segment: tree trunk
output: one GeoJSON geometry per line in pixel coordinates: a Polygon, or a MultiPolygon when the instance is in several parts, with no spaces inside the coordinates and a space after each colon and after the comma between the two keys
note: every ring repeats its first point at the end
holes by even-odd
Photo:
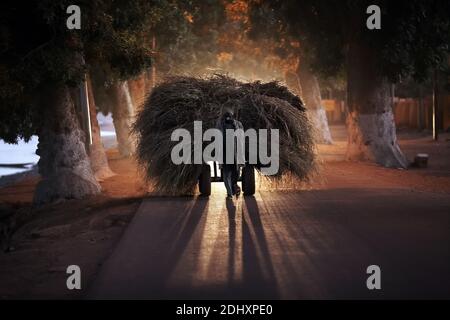
{"type": "Polygon", "coordinates": [[[130,95],[131,96],[134,107],[138,110],[143,104],[145,100],[146,96],[145,80],[145,76],[146,75],[142,74],[137,77],[137,78],[130,80],[128,80],[128,84],[130,95]]]}
{"type": "Polygon", "coordinates": [[[317,143],[326,144],[331,144],[333,143],[325,110],[323,107],[322,102],[319,84],[317,79],[311,72],[308,65],[302,63],[298,71],[302,93],[302,97],[306,106],[309,117],[315,130],[315,136],[317,143]]]}
{"type": "Polygon", "coordinates": [[[407,168],[408,163],[397,142],[395,125],[390,94],[390,83],[378,73],[376,57],[371,49],[355,44],[349,46],[347,69],[348,73],[348,103],[349,113],[347,119],[348,139],[347,156],[348,160],[366,160],[373,161],[386,167],[407,168]]]}
{"type": "Polygon", "coordinates": [[[100,194],[101,189],[92,172],[84,141],[85,136],[79,125],[75,112],[74,105],[67,87],[61,86],[44,95],[43,111],[43,122],[39,134],[39,141],[37,153],[40,157],[38,165],[41,179],[36,188],[34,198],[35,203],[44,203],[62,199],[78,199],[88,195],[100,194]]]}
{"type": "Polygon", "coordinates": [[[417,126],[420,131],[425,129],[425,120],[424,122],[425,116],[425,112],[423,94],[423,89],[422,84],[419,84],[419,105],[417,115],[418,113],[418,118],[417,122],[418,124],[417,126]]]}
{"type": "Polygon", "coordinates": [[[97,181],[102,181],[114,175],[109,166],[107,158],[101,139],[100,133],[100,129],[97,118],[97,113],[91,80],[88,76],[87,83],[88,90],[89,110],[91,123],[92,137],[92,144],[90,147],[89,157],[90,155],[91,166],[97,181]]]}
{"type": "Polygon", "coordinates": [[[134,115],[134,108],[130,94],[127,82],[125,81],[113,85],[112,92],[114,103],[113,108],[113,121],[116,133],[119,153],[123,156],[131,156],[136,148],[130,131],[134,115]]]}

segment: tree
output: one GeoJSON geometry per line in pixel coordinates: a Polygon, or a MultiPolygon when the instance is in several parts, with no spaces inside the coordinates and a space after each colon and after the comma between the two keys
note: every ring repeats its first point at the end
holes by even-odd
{"type": "Polygon", "coordinates": [[[419,1],[421,0],[375,1],[333,0],[273,1],[271,0],[254,2],[252,18],[255,25],[264,28],[264,32],[269,33],[275,30],[300,40],[313,70],[325,75],[333,75],[339,73],[342,68],[346,68],[349,115],[347,119],[349,136],[347,153],[348,159],[369,159],[388,167],[407,167],[408,163],[398,146],[390,96],[390,85],[401,77],[411,75],[418,79],[423,79],[432,68],[439,68],[445,63],[448,50],[450,27],[448,17],[450,13],[450,4],[444,0],[419,1]],[[375,4],[381,8],[381,30],[370,30],[366,27],[367,7],[375,4]]]}
{"type": "Polygon", "coordinates": [[[315,130],[314,135],[317,143],[326,144],[332,144],[333,142],[328,124],[326,112],[322,104],[322,98],[318,78],[311,71],[310,67],[305,61],[305,59],[298,59],[299,53],[295,49],[293,54],[297,57],[298,62],[297,62],[295,70],[288,69],[285,73],[285,81],[289,88],[294,91],[297,95],[301,96],[307,109],[308,116],[315,130]]]}
{"type": "MultiPolygon", "coordinates": [[[[196,57],[197,52],[201,52],[201,48],[196,45],[208,41],[193,36],[193,26],[192,22],[193,16],[199,6],[206,5],[204,1],[185,1],[167,0],[165,1],[154,1],[151,12],[145,21],[146,31],[141,40],[150,51],[153,71],[156,65],[163,75],[183,71],[193,71],[198,64],[196,57]]],[[[112,112],[119,153],[123,156],[129,156],[133,154],[135,141],[130,131],[131,125],[134,120],[135,113],[139,105],[155,83],[157,73],[144,69],[136,76],[129,78],[120,77],[110,69],[108,65],[96,65],[93,74],[93,84],[97,98],[97,102],[103,113],[112,112]],[[150,73],[151,79],[147,78],[150,73]]],[[[200,53],[200,57],[206,56],[200,53]]],[[[218,1],[209,1],[213,3],[218,1]]]]}
{"type": "Polygon", "coordinates": [[[97,118],[97,109],[93,92],[92,83],[90,77],[87,80],[89,107],[92,135],[92,143],[89,148],[89,156],[93,172],[97,181],[102,181],[114,175],[112,171],[109,166],[107,156],[105,151],[101,140],[100,129],[97,118]]]}
{"type": "Polygon", "coordinates": [[[62,198],[81,198],[87,195],[99,193],[101,189],[92,172],[88,155],[85,148],[84,133],[80,128],[75,113],[73,101],[67,86],[62,85],[50,89],[41,95],[42,103],[42,126],[38,131],[39,141],[37,153],[40,157],[39,164],[39,172],[42,178],[35,189],[34,201],[39,204],[62,198]]]}
{"type": "Polygon", "coordinates": [[[210,68],[215,66],[217,61],[219,38],[221,34],[221,28],[225,20],[224,5],[227,1],[219,0],[191,0],[189,1],[173,1],[170,5],[170,16],[167,18],[172,22],[168,24],[164,21],[155,22],[152,27],[152,35],[154,35],[156,40],[156,51],[155,60],[159,74],[164,75],[178,74],[203,75],[210,72],[210,68]]]}
{"type": "Polygon", "coordinates": [[[120,82],[113,84],[109,90],[111,96],[113,101],[112,110],[113,120],[118,146],[118,150],[121,155],[126,157],[131,156],[134,152],[135,147],[131,132],[131,128],[135,111],[135,107],[133,103],[127,81],[120,81],[120,82]]]}
{"type": "Polygon", "coordinates": [[[107,68],[120,79],[137,74],[151,62],[151,52],[142,38],[147,30],[146,22],[150,16],[161,18],[163,13],[155,9],[153,2],[144,0],[116,1],[97,0],[81,2],[81,29],[69,30],[66,26],[66,8],[73,3],[63,0],[56,1],[44,0],[30,2],[2,1],[0,29],[0,78],[0,113],[2,117],[0,129],[0,137],[8,142],[15,143],[20,136],[26,140],[34,134],[39,136],[38,154],[40,155],[39,170],[42,178],[35,191],[35,201],[41,203],[63,198],[78,198],[100,192],[100,187],[94,177],[84,143],[84,135],[79,126],[70,92],[79,85],[93,65],[107,68]]]}
{"type": "Polygon", "coordinates": [[[284,79],[289,88],[301,96],[307,109],[308,116],[312,123],[315,130],[315,138],[317,143],[332,144],[332,139],[325,110],[322,104],[318,75],[310,66],[308,53],[304,48],[304,44],[299,42],[298,38],[289,34],[284,30],[280,29],[279,22],[274,14],[269,12],[266,17],[268,21],[264,21],[262,26],[262,19],[258,19],[258,7],[253,6],[250,14],[251,20],[251,27],[248,33],[249,37],[255,41],[266,43],[266,49],[269,40],[272,55],[276,55],[281,62],[277,64],[282,66],[284,70],[284,79]],[[289,61],[295,61],[295,63],[289,63],[289,61]]]}

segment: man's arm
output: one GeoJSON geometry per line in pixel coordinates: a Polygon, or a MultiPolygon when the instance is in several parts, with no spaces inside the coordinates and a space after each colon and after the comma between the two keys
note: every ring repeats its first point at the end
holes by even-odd
{"type": "MultiPolygon", "coordinates": [[[[239,166],[243,167],[246,161],[245,156],[245,136],[244,134],[243,138],[238,141],[239,145],[237,147],[239,151],[239,148],[242,153],[242,157],[243,163],[238,164],[239,166]]],[[[236,129],[240,130],[244,133],[244,128],[241,122],[237,120],[235,120],[236,122],[236,129]]]]}

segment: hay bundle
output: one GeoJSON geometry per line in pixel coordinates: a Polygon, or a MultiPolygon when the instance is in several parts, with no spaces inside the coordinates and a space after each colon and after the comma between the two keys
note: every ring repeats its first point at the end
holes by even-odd
{"type": "Polygon", "coordinates": [[[285,87],[276,82],[263,83],[259,82],[243,83],[226,76],[217,75],[207,79],[188,77],[175,77],[169,78],[154,88],[137,117],[133,130],[137,137],[137,158],[145,173],[147,180],[154,186],[155,191],[166,194],[179,194],[192,193],[195,189],[201,166],[192,164],[184,165],[174,165],[171,160],[171,150],[178,142],[169,141],[173,130],[183,127],[193,133],[193,122],[202,120],[203,130],[215,127],[224,107],[234,109],[237,119],[242,122],[244,129],[279,129],[280,143],[280,166],[278,174],[266,177],[270,180],[279,180],[287,174],[306,181],[315,167],[315,149],[310,125],[302,101],[285,87]]]}

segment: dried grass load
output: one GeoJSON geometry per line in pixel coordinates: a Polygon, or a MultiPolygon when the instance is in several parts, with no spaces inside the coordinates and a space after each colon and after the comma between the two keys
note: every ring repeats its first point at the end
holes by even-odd
{"type": "Polygon", "coordinates": [[[216,75],[208,79],[189,77],[171,77],[156,86],[146,100],[134,123],[133,130],[137,137],[137,159],[144,171],[147,179],[157,192],[165,194],[183,194],[195,192],[196,186],[201,169],[200,165],[189,164],[174,165],[171,160],[171,149],[179,142],[172,142],[170,138],[174,129],[184,128],[193,133],[193,122],[202,120],[203,130],[215,127],[224,107],[234,109],[237,119],[242,122],[244,129],[279,129],[280,139],[280,168],[278,174],[266,177],[272,181],[279,180],[287,174],[304,181],[309,179],[316,166],[314,145],[311,126],[308,120],[303,103],[300,98],[291,93],[288,89],[277,82],[262,83],[258,81],[249,83],[244,83],[226,76],[216,75]]]}

